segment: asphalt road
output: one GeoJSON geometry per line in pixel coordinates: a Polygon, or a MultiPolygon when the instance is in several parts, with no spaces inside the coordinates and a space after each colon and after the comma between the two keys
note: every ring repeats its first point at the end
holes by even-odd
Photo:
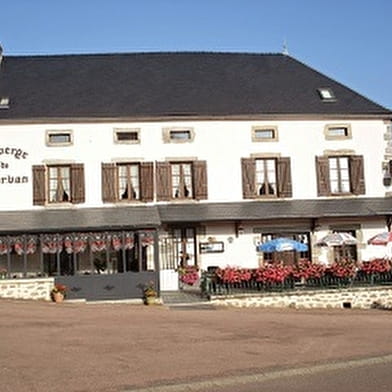
{"type": "MultiPolygon", "coordinates": [[[[232,385],[205,389],[205,391],[224,392],[312,392],[316,391],[325,392],[391,392],[392,388],[392,361],[388,361],[375,364],[370,364],[346,367],[346,363],[336,364],[338,368],[331,370],[327,366],[323,369],[317,369],[313,372],[311,367],[304,369],[288,369],[286,375],[284,371],[278,372],[282,374],[275,378],[273,374],[266,374],[264,379],[257,382],[241,382],[239,379],[236,384],[233,379],[232,385]],[[299,374],[289,375],[297,370],[299,374]],[[342,365],[340,369],[338,365],[342,365]]],[[[191,389],[180,388],[182,391],[191,389]]],[[[199,388],[199,392],[203,390],[199,388]]]]}
{"type": "MultiPolygon", "coordinates": [[[[177,391],[187,391],[203,382],[214,381],[214,387],[204,390],[245,392],[262,391],[295,391],[288,383],[299,387],[308,380],[323,384],[323,388],[310,388],[307,390],[328,392],[328,379],[346,379],[349,373],[353,380],[359,380],[360,368],[374,369],[391,385],[387,369],[392,362],[365,365],[340,368],[307,374],[287,375],[274,379],[250,379],[240,385],[237,381],[244,377],[253,377],[291,369],[311,369],[315,366],[326,366],[373,358],[389,358],[392,354],[392,312],[373,309],[368,311],[351,309],[340,310],[250,309],[172,309],[162,306],[151,307],[125,304],[85,304],[67,303],[59,304],[39,302],[0,300],[0,391],[5,392],[84,392],[97,391],[114,392],[140,390],[162,391],[169,386],[177,391]],[[236,384],[222,384],[228,380],[235,380],[236,384]],[[323,378],[323,373],[337,376],[323,378]]],[[[330,386],[336,391],[350,391],[346,387],[330,386]]],[[[370,390],[376,392],[383,392],[381,386],[370,390]]]]}

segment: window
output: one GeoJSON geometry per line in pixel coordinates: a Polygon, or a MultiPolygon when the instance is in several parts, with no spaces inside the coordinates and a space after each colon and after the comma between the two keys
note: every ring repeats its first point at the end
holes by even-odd
{"type": "Polygon", "coordinates": [[[207,166],[206,161],[193,160],[195,161],[169,162],[157,162],[156,167],[156,187],[157,201],[182,200],[194,199],[198,200],[207,199],[208,195],[207,188],[207,166]]]}
{"type": "Polygon", "coordinates": [[[76,204],[83,203],[85,199],[84,170],[84,164],[72,164],[68,165],[37,165],[33,166],[33,205],[44,205],[47,203],[69,203],[76,204]]]}
{"type": "MultiPolygon", "coordinates": [[[[357,261],[358,259],[357,249],[357,245],[351,245],[345,244],[347,245],[337,246],[333,246],[333,250],[334,260],[335,262],[339,262],[345,260],[353,261],[357,261]]],[[[353,236],[354,237],[356,237],[356,231],[354,230],[346,230],[344,231],[340,231],[341,232],[347,233],[353,236]]],[[[335,231],[335,232],[339,232],[339,231],[335,231]]]]}
{"type": "Polygon", "coordinates": [[[59,131],[55,130],[57,131],[47,131],[46,134],[46,144],[49,146],[63,146],[72,145],[73,141],[72,132],[71,130],[65,130],[59,131]]]}
{"type": "Polygon", "coordinates": [[[139,172],[139,164],[118,164],[118,178],[119,182],[118,187],[118,200],[140,200],[139,172]]]}
{"type": "Polygon", "coordinates": [[[352,136],[351,129],[350,125],[346,124],[340,125],[342,124],[338,124],[336,125],[326,125],[324,131],[325,139],[328,140],[334,140],[351,139],[352,136]]]}
{"type": "Polygon", "coordinates": [[[191,128],[164,128],[163,131],[163,141],[166,143],[181,143],[192,142],[194,139],[195,133],[194,135],[194,130],[191,128]]]}
{"type": "Polygon", "coordinates": [[[114,139],[115,143],[124,144],[135,144],[140,143],[140,129],[136,128],[117,128],[115,129],[114,130],[114,139]]]}
{"type": "Polygon", "coordinates": [[[172,198],[178,199],[193,198],[193,186],[192,163],[171,163],[171,168],[172,198]]]}
{"type": "Polygon", "coordinates": [[[270,158],[265,158],[242,158],[241,162],[242,166],[242,177],[243,197],[246,199],[264,197],[292,197],[291,170],[290,157],[270,158]]]}
{"type": "Polygon", "coordinates": [[[349,161],[349,157],[330,157],[329,161],[330,188],[332,193],[349,193],[350,191],[349,161]]]}
{"type": "Polygon", "coordinates": [[[71,198],[70,189],[71,189],[70,176],[70,166],[57,166],[48,168],[49,196],[49,203],[56,203],[69,202],[71,198]]]}
{"type": "Polygon", "coordinates": [[[351,156],[326,156],[316,157],[317,184],[318,188],[318,196],[326,196],[344,194],[353,194],[357,195],[361,194],[365,194],[364,165],[362,156],[353,155],[351,156]]]}
{"type": "Polygon", "coordinates": [[[255,126],[257,127],[252,127],[252,141],[255,142],[263,142],[278,141],[278,131],[277,127],[261,127],[255,126]]]}
{"type": "Polygon", "coordinates": [[[173,142],[173,140],[184,141],[189,141],[191,138],[191,134],[190,130],[171,130],[170,133],[170,138],[173,142]]]}
{"type": "Polygon", "coordinates": [[[320,88],[318,89],[317,90],[319,95],[323,102],[331,102],[336,101],[336,99],[333,90],[330,88],[320,88]]]}
{"type": "Polygon", "coordinates": [[[3,98],[0,98],[0,109],[8,109],[9,107],[9,98],[5,97],[1,97],[3,98]]]}
{"type": "Polygon", "coordinates": [[[121,201],[140,201],[144,202],[153,201],[154,194],[153,173],[153,162],[136,162],[134,163],[102,163],[102,201],[108,203],[115,203],[121,201]]]}
{"type": "Polygon", "coordinates": [[[276,159],[256,159],[256,189],[257,195],[262,196],[274,196],[277,194],[276,179],[276,159]]]}

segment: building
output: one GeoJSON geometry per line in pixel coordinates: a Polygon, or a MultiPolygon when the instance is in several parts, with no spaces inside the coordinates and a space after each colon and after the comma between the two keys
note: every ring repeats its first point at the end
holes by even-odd
{"type": "Polygon", "coordinates": [[[287,55],[228,53],[136,53],[126,54],[31,56],[3,56],[0,65],[0,266],[4,277],[13,279],[51,277],[70,286],[70,298],[100,299],[140,297],[143,284],[152,279],[161,290],[178,290],[178,266],[196,265],[200,268],[231,265],[255,267],[273,255],[258,253],[257,245],[273,237],[288,236],[308,244],[310,251],[303,255],[317,262],[330,262],[342,251],[362,261],[373,257],[374,249],[366,244],[369,237],[391,227],[392,205],[391,169],[392,155],[391,111],[377,104],[287,55]],[[348,231],[358,239],[358,245],[345,250],[319,248],[314,244],[329,231],[348,231]]]}

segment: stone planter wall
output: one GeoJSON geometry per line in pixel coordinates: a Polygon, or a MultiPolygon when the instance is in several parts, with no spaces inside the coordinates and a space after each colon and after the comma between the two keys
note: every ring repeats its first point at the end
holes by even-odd
{"type": "Polygon", "coordinates": [[[275,293],[251,294],[232,296],[211,296],[211,302],[216,305],[239,307],[266,307],[282,308],[286,307],[302,309],[321,308],[356,308],[367,309],[375,307],[392,308],[392,286],[386,287],[379,286],[375,287],[367,288],[333,289],[295,292],[275,293]]]}
{"type": "Polygon", "coordinates": [[[50,292],[54,285],[54,278],[38,278],[36,279],[0,279],[0,298],[23,299],[44,300],[51,301],[50,292]]]}

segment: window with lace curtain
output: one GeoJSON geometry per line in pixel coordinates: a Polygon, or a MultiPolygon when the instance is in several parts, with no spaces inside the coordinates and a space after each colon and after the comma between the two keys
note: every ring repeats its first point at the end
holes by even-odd
{"type": "Polygon", "coordinates": [[[139,172],[139,164],[118,164],[118,179],[119,183],[118,188],[118,200],[140,200],[139,172]]]}
{"type": "Polygon", "coordinates": [[[70,166],[52,166],[48,168],[48,178],[49,184],[48,188],[49,192],[49,203],[54,203],[71,202],[71,189],[70,170],[70,166]]]}
{"type": "Polygon", "coordinates": [[[172,198],[176,199],[180,199],[193,198],[193,186],[192,163],[171,163],[172,194],[172,198]]]}

